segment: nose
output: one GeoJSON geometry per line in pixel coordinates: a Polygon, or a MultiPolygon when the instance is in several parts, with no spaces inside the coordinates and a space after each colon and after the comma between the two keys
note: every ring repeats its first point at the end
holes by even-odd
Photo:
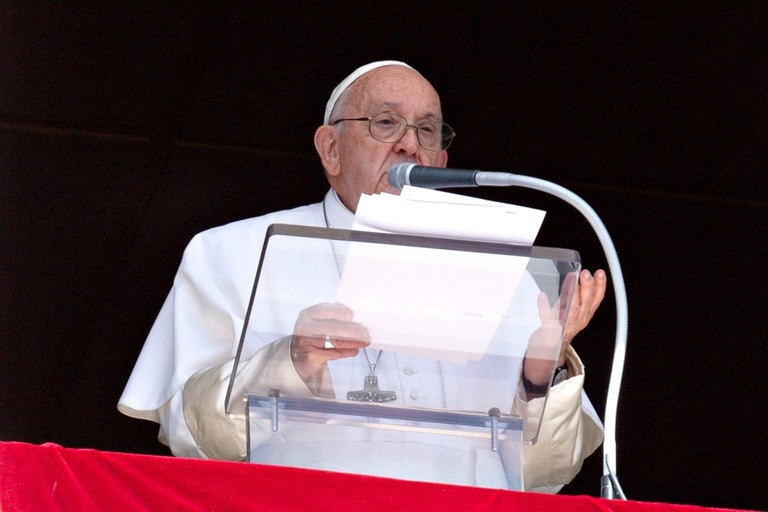
{"type": "Polygon", "coordinates": [[[393,148],[395,152],[408,154],[411,155],[415,154],[418,150],[420,146],[418,139],[417,132],[418,127],[414,126],[407,126],[406,131],[399,141],[396,142],[393,148]]]}

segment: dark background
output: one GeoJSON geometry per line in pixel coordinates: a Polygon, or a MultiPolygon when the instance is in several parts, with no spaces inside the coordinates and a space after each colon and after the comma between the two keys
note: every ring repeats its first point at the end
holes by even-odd
{"type": "MultiPolygon", "coordinates": [[[[0,0],[0,439],[117,451],[168,453],[156,440],[155,424],[121,417],[114,407],[169,287],[185,245],[195,232],[229,221],[321,199],[326,186],[311,140],[331,89],[357,66],[376,59],[403,59],[425,74],[442,94],[445,118],[459,134],[450,153],[451,166],[516,172],[548,179],[573,190],[595,207],[611,233],[621,260],[629,296],[630,329],[618,424],[618,472],[630,499],[740,508],[768,508],[765,429],[768,339],[766,126],[768,122],[767,15],[764,3],[596,3],[580,7],[534,8],[482,3],[454,6],[391,2],[375,6],[362,2],[108,2],[76,5],[0,0]]],[[[585,220],[569,206],[544,194],[520,189],[468,189],[462,192],[548,210],[538,244],[578,249],[587,269],[606,266],[600,246],[585,220]]],[[[615,314],[612,294],[576,345],[588,367],[587,391],[602,412],[613,349],[615,314]]],[[[564,493],[598,495],[602,467],[598,451],[564,493]]]]}

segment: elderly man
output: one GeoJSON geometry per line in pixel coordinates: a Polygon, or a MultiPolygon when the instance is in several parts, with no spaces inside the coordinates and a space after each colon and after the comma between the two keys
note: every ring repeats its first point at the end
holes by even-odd
{"type": "MultiPolygon", "coordinates": [[[[160,439],[178,456],[241,460],[247,456],[244,420],[225,414],[224,397],[247,307],[255,264],[251,255],[260,254],[266,228],[273,222],[350,229],[361,194],[400,193],[388,185],[387,172],[391,165],[407,162],[445,168],[453,131],[443,122],[439,95],[426,79],[406,63],[382,60],[357,69],[334,89],[326,107],[324,123],[316,130],[314,142],[331,188],[322,202],[237,222],[198,234],[187,247],[172,289],[152,329],[117,408],[126,415],[160,423],[160,439]]],[[[343,436],[324,454],[313,440],[296,435],[255,447],[250,460],[463,484],[557,491],[579,471],[584,460],[602,441],[602,428],[583,392],[584,368],[571,346],[572,338],[588,324],[604,296],[607,278],[604,271],[581,271],[558,362],[560,380],[551,388],[537,444],[520,447],[521,472],[509,468],[509,463],[472,448],[464,451],[433,444],[412,444],[399,450],[391,439],[371,438],[356,442],[343,436]]],[[[365,327],[353,321],[354,312],[338,304],[317,304],[299,312],[293,334],[266,346],[248,361],[250,379],[267,383],[279,380],[281,387],[305,396],[334,396],[327,369],[335,363],[368,357],[369,336],[365,327]]],[[[547,388],[552,366],[530,359],[523,365],[522,380],[528,393],[517,408],[523,416],[543,406],[539,391],[547,388]]]]}

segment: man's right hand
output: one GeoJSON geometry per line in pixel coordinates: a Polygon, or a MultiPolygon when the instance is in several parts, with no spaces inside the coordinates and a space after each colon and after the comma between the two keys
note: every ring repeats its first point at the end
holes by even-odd
{"type": "Polygon", "coordinates": [[[361,348],[367,347],[370,343],[369,333],[363,325],[353,322],[353,311],[343,305],[327,303],[322,303],[308,307],[300,313],[295,325],[291,343],[291,356],[295,367],[300,377],[306,382],[323,369],[329,360],[333,360],[356,356],[361,348]],[[330,341],[332,348],[326,348],[326,340],[330,341]]]}

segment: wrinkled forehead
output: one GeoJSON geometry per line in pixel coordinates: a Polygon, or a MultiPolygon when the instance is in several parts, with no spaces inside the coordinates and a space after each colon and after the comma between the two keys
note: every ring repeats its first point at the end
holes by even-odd
{"type": "Polygon", "coordinates": [[[383,60],[370,63],[358,68],[339,83],[333,91],[326,105],[324,120],[324,124],[328,124],[332,112],[339,100],[353,84],[357,85],[358,80],[365,75],[377,69],[390,66],[396,66],[405,69],[415,71],[412,67],[405,63],[400,61],[390,60],[383,60]]]}
{"type": "Polygon", "coordinates": [[[442,122],[442,117],[439,96],[430,83],[421,75],[413,70],[400,67],[384,67],[369,72],[357,79],[344,93],[334,109],[334,115],[353,116],[365,116],[387,111],[397,113],[415,121],[427,118],[442,122]]]}
{"type": "Polygon", "coordinates": [[[365,115],[371,115],[379,112],[390,111],[413,117],[417,119],[428,118],[441,118],[439,97],[429,82],[420,75],[410,70],[391,68],[384,68],[370,73],[353,85],[348,92],[350,95],[349,104],[365,115]]]}

